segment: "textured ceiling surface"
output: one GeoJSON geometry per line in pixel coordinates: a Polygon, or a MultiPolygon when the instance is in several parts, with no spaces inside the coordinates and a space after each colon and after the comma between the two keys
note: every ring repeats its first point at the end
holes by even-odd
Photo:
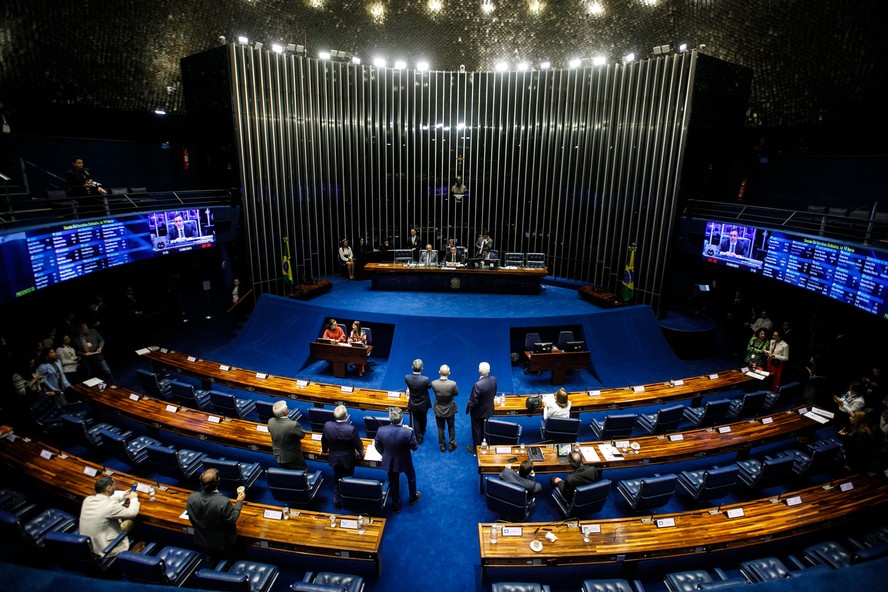
{"type": "Polygon", "coordinates": [[[521,60],[536,68],[543,59],[564,68],[573,57],[587,60],[600,55],[614,63],[630,52],[646,58],[656,45],[706,46],[701,52],[752,69],[755,78],[746,124],[754,126],[861,123],[884,117],[882,104],[888,86],[888,55],[882,47],[888,4],[883,0],[478,0],[84,0],[6,0],[0,4],[0,91],[11,108],[18,102],[48,102],[137,111],[182,111],[179,58],[217,46],[221,35],[231,41],[241,34],[270,48],[274,42],[303,44],[312,58],[321,50],[336,50],[361,57],[366,65],[375,57],[406,60],[408,68],[425,59],[433,70],[486,70],[505,60],[513,70],[521,60]],[[486,2],[495,6],[489,13],[481,9],[486,2]]]}

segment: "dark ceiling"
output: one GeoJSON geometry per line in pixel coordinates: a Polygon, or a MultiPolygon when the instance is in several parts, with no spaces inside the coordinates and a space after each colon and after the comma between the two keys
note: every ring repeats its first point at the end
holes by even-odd
{"type": "Polygon", "coordinates": [[[631,52],[646,58],[654,45],[687,43],[691,47],[705,45],[703,53],[753,69],[753,92],[747,118],[748,127],[861,124],[884,120],[885,91],[888,87],[888,58],[882,46],[888,6],[884,0],[610,0],[491,0],[496,8],[487,15],[481,9],[482,0],[84,0],[5,0],[0,7],[0,88],[8,107],[49,103],[149,112],[160,106],[170,112],[182,111],[179,58],[219,45],[220,34],[231,40],[242,34],[269,47],[275,42],[305,44],[310,57],[327,48],[361,56],[367,65],[377,55],[406,60],[409,66],[426,59],[434,70],[491,69],[497,61],[527,60],[534,68],[544,59],[561,68],[573,57],[605,56],[614,62],[631,52]],[[383,19],[374,19],[369,9],[375,4],[383,7],[383,19]],[[603,7],[603,15],[589,14],[591,3],[603,7]]]}

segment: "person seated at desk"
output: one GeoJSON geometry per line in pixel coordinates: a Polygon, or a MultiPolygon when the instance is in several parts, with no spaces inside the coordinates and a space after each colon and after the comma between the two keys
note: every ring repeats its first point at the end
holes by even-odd
{"type": "Polygon", "coordinates": [[[333,340],[340,342],[346,342],[347,340],[345,333],[334,318],[330,318],[323,334],[322,339],[333,340]]]}
{"type": "Polygon", "coordinates": [[[728,237],[722,238],[719,248],[719,254],[723,256],[749,258],[749,243],[747,239],[740,239],[738,229],[730,229],[728,237]]]}
{"type": "Polygon", "coordinates": [[[456,246],[455,245],[450,247],[450,250],[446,257],[445,261],[445,265],[450,266],[455,266],[459,265],[464,264],[464,256],[461,256],[456,246]]]}
{"type": "Polygon", "coordinates": [[[494,267],[498,263],[499,259],[498,253],[494,250],[483,250],[481,258],[481,267],[494,267]]]}
{"type": "Polygon", "coordinates": [[[543,398],[543,405],[544,403],[542,425],[545,426],[547,419],[551,417],[558,418],[570,418],[570,413],[571,403],[564,388],[560,388],[554,395],[545,395],[543,398]]]}
{"type": "Polygon", "coordinates": [[[438,253],[434,251],[431,244],[427,244],[424,250],[420,253],[419,260],[419,264],[429,266],[437,265],[438,261],[438,253]]]}
{"type": "Polygon", "coordinates": [[[508,466],[500,473],[499,478],[504,481],[518,485],[526,489],[531,498],[536,498],[534,497],[542,491],[542,485],[534,480],[535,474],[533,470],[533,463],[529,460],[525,460],[518,466],[517,471],[508,466]]]}
{"type": "MultiPolygon", "coordinates": [[[[367,342],[367,338],[366,334],[361,327],[360,321],[356,320],[352,324],[352,325],[348,340],[349,343],[355,343],[362,344],[366,346],[367,342]]],[[[359,376],[363,376],[365,368],[365,364],[357,365],[359,376]]]]}
{"type": "Polygon", "coordinates": [[[572,503],[575,490],[578,486],[597,482],[600,478],[599,470],[595,467],[590,465],[584,465],[582,456],[580,452],[574,451],[569,454],[568,459],[570,465],[573,470],[563,479],[553,475],[550,479],[550,484],[553,489],[558,488],[567,502],[572,503]]]}
{"type": "Polygon", "coordinates": [[[194,238],[198,236],[197,228],[193,220],[185,221],[180,213],[173,218],[173,225],[168,227],[168,237],[170,242],[180,241],[185,239],[194,238]]]}

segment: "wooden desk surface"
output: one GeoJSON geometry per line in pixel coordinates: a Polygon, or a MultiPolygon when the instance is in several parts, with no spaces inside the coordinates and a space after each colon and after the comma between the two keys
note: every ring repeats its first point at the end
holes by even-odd
{"type": "Polygon", "coordinates": [[[143,357],[162,367],[173,369],[184,374],[209,382],[257,393],[332,406],[341,402],[348,407],[384,411],[394,406],[407,411],[407,398],[404,391],[397,391],[398,397],[390,397],[388,391],[372,389],[356,388],[351,392],[345,392],[341,386],[312,382],[303,387],[297,386],[297,379],[270,375],[263,379],[256,376],[259,371],[242,369],[194,357],[187,354],[153,346],[140,351],[143,357]]]}
{"type": "Polygon", "coordinates": [[[502,267],[493,269],[485,268],[470,268],[463,266],[458,267],[442,266],[425,266],[389,263],[369,263],[364,266],[365,271],[380,273],[425,273],[452,274],[456,273],[485,274],[491,274],[505,276],[509,275],[520,277],[537,277],[541,278],[547,276],[548,272],[546,268],[519,268],[509,269],[502,267]]]}
{"type": "MultiPolygon", "coordinates": [[[[746,450],[759,445],[792,437],[805,429],[817,429],[822,425],[798,413],[802,406],[791,410],[781,411],[751,419],[709,428],[691,430],[662,435],[623,438],[619,440],[639,443],[637,453],[631,449],[625,450],[622,460],[607,461],[598,447],[599,444],[611,442],[593,441],[580,442],[581,449],[592,447],[600,460],[586,463],[602,468],[621,468],[651,464],[659,464],[746,450]],[[672,441],[667,437],[681,434],[682,440],[672,441]],[[718,428],[730,428],[729,432],[719,433],[718,428]],[[763,424],[761,420],[771,418],[771,423],[763,424]]],[[[520,463],[528,458],[528,451],[516,446],[490,446],[487,452],[477,451],[478,475],[498,475],[507,465],[520,463]],[[508,459],[514,457],[519,459],[508,464],[508,459]]],[[[560,462],[557,455],[557,446],[553,444],[539,445],[545,460],[533,460],[536,473],[569,473],[569,466],[566,461],[560,462]]]]}
{"type": "MultiPolygon", "coordinates": [[[[386,522],[384,518],[374,517],[363,535],[358,535],[357,530],[330,526],[329,514],[299,509],[299,516],[293,508],[289,520],[266,519],[263,515],[265,510],[280,510],[280,507],[254,503],[248,499],[243,506],[237,525],[240,544],[260,548],[266,548],[308,556],[346,558],[379,564],[379,552],[386,522]]],[[[94,478],[83,473],[86,467],[102,472],[104,467],[72,455],[55,455],[49,460],[40,456],[43,451],[59,452],[36,440],[28,442],[21,438],[14,443],[4,438],[0,444],[0,459],[11,467],[19,469],[51,491],[79,502],[85,497],[94,493],[94,478]]],[[[171,531],[190,532],[190,522],[182,516],[190,490],[172,486],[163,486],[165,490],[157,489],[155,501],[151,501],[147,493],[139,493],[140,511],[136,521],[151,524],[171,531]]],[[[120,489],[128,489],[132,483],[155,484],[124,473],[113,473],[120,489]]],[[[339,518],[356,519],[356,516],[338,514],[339,518]]]]}
{"type": "MultiPolygon", "coordinates": [[[[97,386],[89,387],[81,383],[73,386],[76,392],[94,403],[111,409],[118,415],[155,428],[188,437],[242,449],[272,453],[271,435],[259,429],[268,425],[245,420],[228,418],[203,411],[175,405],[167,401],[148,397],[138,392],[113,385],[101,392],[97,386]],[[177,407],[176,413],[166,409],[169,405],[177,407]],[[219,423],[210,422],[211,417],[219,419],[219,423]],[[139,400],[133,400],[132,395],[136,395],[139,400]]],[[[306,437],[300,442],[306,459],[327,462],[329,455],[321,450],[321,433],[306,431],[306,437]]],[[[378,468],[381,462],[361,460],[360,466],[378,468]]],[[[361,439],[365,450],[372,443],[372,439],[361,439]]]]}
{"type": "MultiPolygon", "coordinates": [[[[571,413],[608,410],[654,405],[678,400],[698,398],[710,393],[758,381],[735,369],[715,373],[717,377],[712,379],[707,376],[684,377],[682,385],[672,387],[668,381],[636,386],[644,388],[637,392],[633,386],[601,389],[599,395],[591,396],[589,390],[568,393],[571,404],[571,413]]],[[[495,406],[494,416],[523,416],[542,415],[542,409],[528,410],[526,406],[527,395],[506,396],[504,404],[495,406]]]]}
{"type": "Polygon", "coordinates": [[[789,537],[829,527],[860,512],[888,503],[888,480],[881,472],[873,475],[855,474],[836,480],[833,487],[818,485],[782,495],[783,501],[798,495],[801,499],[800,505],[788,506],[786,502],[764,498],[731,505],[671,514],[657,514],[651,522],[648,515],[604,520],[581,520],[579,525],[599,525],[601,532],[590,534],[590,543],[584,543],[580,529],[568,522],[506,524],[522,528],[521,536],[507,537],[500,535],[496,545],[489,542],[490,523],[479,523],[478,530],[482,568],[554,566],[607,563],[689,555],[751,545],[789,537]],[[665,518],[673,518],[676,526],[659,528],[656,522],[665,518]],[[728,519],[727,510],[742,508],[743,516],[728,519]],[[531,551],[530,543],[538,539],[544,547],[538,552],[531,551]],[[549,530],[558,538],[553,544],[544,537],[549,530]],[[853,489],[842,492],[839,485],[851,483],[853,489]]]}

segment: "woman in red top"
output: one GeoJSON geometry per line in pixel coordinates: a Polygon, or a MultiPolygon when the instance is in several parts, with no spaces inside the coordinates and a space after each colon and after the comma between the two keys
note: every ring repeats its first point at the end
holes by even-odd
{"type": "Polygon", "coordinates": [[[337,323],[335,319],[331,318],[323,334],[322,338],[325,339],[335,340],[341,342],[345,342],[347,338],[344,331],[337,323]]]}

